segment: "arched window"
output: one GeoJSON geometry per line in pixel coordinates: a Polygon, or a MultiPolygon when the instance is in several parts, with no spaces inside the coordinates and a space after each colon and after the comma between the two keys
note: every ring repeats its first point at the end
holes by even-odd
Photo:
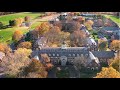
{"type": "Polygon", "coordinates": [[[81,55],[77,54],[78,57],[81,55]]]}
{"type": "Polygon", "coordinates": [[[94,67],[92,67],[91,70],[94,70],[94,67]]]}
{"type": "Polygon", "coordinates": [[[75,57],[75,54],[72,55],[75,57]]]}
{"type": "Polygon", "coordinates": [[[54,52],[53,55],[54,56],[55,56],[54,52]]]}
{"type": "Polygon", "coordinates": [[[68,55],[71,56],[71,54],[68,55]]]}
{"type": "Polygon", "coordinates": [[[56,55],[59,56],[59,54],[56,55]]]}

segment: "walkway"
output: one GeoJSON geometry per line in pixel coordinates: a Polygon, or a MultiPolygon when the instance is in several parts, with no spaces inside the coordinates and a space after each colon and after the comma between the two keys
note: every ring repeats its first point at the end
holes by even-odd
{"type": "Polygon", "coordinates": [[[47,16],[40,18],[42,17],[37,18],[32,21],[31,22],[31,26],[27,29],[29,30],[31,28],[32,24],[33,24],[37,22],[45,22],[53,19],[59,16],[61,14],[52,14],[54,15],[47,16]]]}

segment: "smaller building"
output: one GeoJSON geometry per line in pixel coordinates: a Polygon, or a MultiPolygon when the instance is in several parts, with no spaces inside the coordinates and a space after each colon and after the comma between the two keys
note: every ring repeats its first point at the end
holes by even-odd
{"type": "Polygon", "coordinates": [[[88,45],[95,45],[96,47],[97,44],[93,38],[92,37],[88,37],[87,39],[88,45]]]}
{"type": "Polygon", "coordinates": [[[94,56],[98,58],[100,62],[104,62],[104,63],[108,64],[109,60],[115,57],[115,53],[112,51],[94,51],[92,52],[94,56]]]}

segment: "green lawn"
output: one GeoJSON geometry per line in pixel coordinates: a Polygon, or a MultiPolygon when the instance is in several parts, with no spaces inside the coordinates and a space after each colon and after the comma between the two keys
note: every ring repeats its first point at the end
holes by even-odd
{"type": "Polygon", "coordinates": [[[37,13],[27,12],[24,12],[20,13],[12,14],[8,15],[0,16],[0,22],[1,22],[6,25],[10,24],[9,23],[9,20],[12,20],[16,18],[24,18],[25,16],[29,16],[33,19],[41,15],[41,13],[37,13]]]}
{"type": "Polygon", "coordinates": [[[58,71],[56,74],[57,78],[69,78],[69,71],[67,70],[60,70],[62,71],[58,71]]]}
{"type": "Polygon", "coordinates": [[[109,18],[115,22],[120,26],[120,18],[117,17],[112,15],[103,15],[107,18],[109,18]]]}
{"type": "MultiPolygon", "coordinates": [[[[0,29],[0,36],[1,36],[4,38],[0,38],[0,42],[6,42],[10,43],[12,39],[12,36],[15,30],[20,30],[24,33],[25,33],[29,31],[28,28],[24,27],[14,27],[12,28],[0,29]]],[[[29,16],[33,19],[34,19],[41,15],[41,13],[34,13],[28,12],[24,12],[22,13],[13,14],[2,16],[0,16],[0,21],[4,23],[4,25],[8,25],[9,24],[9,20],[11,20],[17,18],[24,18],[25,16],[29,16]]],[[[30,28],[30,30],[35,28],[35,27],[41,23],[42,22],[35,22],[30,28]]]]}

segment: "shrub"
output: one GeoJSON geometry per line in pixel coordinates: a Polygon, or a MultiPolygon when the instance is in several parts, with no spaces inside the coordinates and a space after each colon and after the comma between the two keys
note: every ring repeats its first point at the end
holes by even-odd
{"type": "Polygon", "coordinates": [[[27,16],[24,18],[25,22],[29,22],[30,20],[30,16],[27,16]]]}
{"type": "Polygon", "coordinates": [[[20,26],[21,25],[23,21],[22,18],[16,18],[18,19],[10,20],[9,21],[9,26],[20,26]]]}
{"type": "Polygon", "coordinates": [[[9,26],[15,26],[15,20],[9,20],[9,26]]]}
{"type": "Polygon", "coordinates": [[[3,27],[3,23],[1,21],[0,23],[0,29],[4,28],[3,27]]]}

